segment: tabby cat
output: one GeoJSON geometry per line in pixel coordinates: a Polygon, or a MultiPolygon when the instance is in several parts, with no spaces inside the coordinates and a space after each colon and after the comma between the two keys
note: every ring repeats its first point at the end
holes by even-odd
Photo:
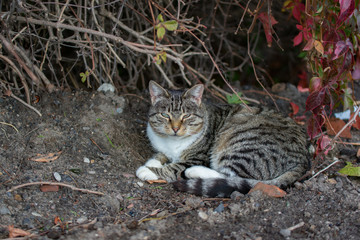
{"type": "Polygon", "coordinates": [[[136,171],[136,176],[142,180],[151,180],[164,179],[173,183],[178,190],[209,197],[229,197],[232,192],[237,191],[247,193],[256,183],[261,182],[284,188],[292,184],[304,174],[309,167],[309,160],[305,133],[293,120],[281,116],[273,111],[255,107],[250,109],[240,105],[236,106],[218,106],[202,101],[204,86],[199,84],[185,91],[173,90],[166,90],[152,80],[149,85],[152,104],[149,111],[149,119],[147,127],[147,134],[154,149],[158,152],[136,171]]]}

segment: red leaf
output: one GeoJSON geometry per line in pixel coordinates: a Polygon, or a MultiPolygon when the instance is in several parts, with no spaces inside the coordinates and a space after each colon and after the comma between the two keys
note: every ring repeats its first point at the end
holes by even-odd
{"type": "MultiPolygon", "coordinates": [[[[333,136],[337,134],[345,125],[345,122],[342,120],[334,118],[331,118],[328,123],[327,121],[325,124],[327,131],[328,134],[333,136]]],[[[340,137],[346,138],[350,138],[352,137],[350,132],[350,128],[349,127],[347,128],[341,132],[340,137]]]]}
{"type": "Polygon", "coordinates": [[[295,46],[299,45],[302,41],[303,37],[303,33],[301,32],[296,36],[294,37],[293,42],[293,46],[295,46]]]}
{"type": "Polygon", "coordinates": [[[311,93],[315,91],[319,91],[321,87],[321,79],[318,77],[313,77],[310,79],[309,90],[311,93]]]}
{"type": "Polygon", "coordinates": [[[356,59],[354,67],[354,69],[351,73],[353,79],[355,80],[359,80],[360,78],[360,59],[359,55],[356,59]]]}
{"type": "Polygon", "coordinates": [[[303,51],[309,51],[313,48],[314,44],[314,39],[311,38],[307,43],[303,49],[303,51]]]}
{"type": "Polygon", "coordinates": [[[315,91],[311,92],[311,93],[308,97],[306,101],[306,111],[312,111],[320,106],[322,106],[324,102],[326,94],[326,88],[322,88],[322,89],[315,91]]]}
{"type": "Polygon", "coordinates": [[[307,80],[307,75],[306,71],[303,70],[299,75],[298,73],[298,77],[300,80],[297,86],[298,91],[301,92],[308,92],[309,90],[307,80]]]}
{"type": "Polygon", "coordinates": [[[307,132],[310,138],[312,139],[316,136],[321,132],[321,126],[323,125],[324,121],[323,117],[320,115],[313,116],[313,115],[308,119],[307,124],[307,132]]]}
{"type": "Polygon", "coordinates": [[[339,0],[340,6],[340,13],[337,22],[337,24],[341,24],[346,20],[347,20],[350,15],[354,12],[355,6],[355,1],[353,0],[339,0]]]}
{"type": "MultiPolygon", "coordinates": [[[[318,140],[317,143],[318,149],[317,147],[316,154],[317,154],[321,152],[323,150],[330,144],[331,140],[327,135],[323,135],[325,136],[321,136],[318,140]]],[[[327,149],[324,153],[326,156],[327,154],[331,149],[331,147],[327,149]]]]}
{"type": "MultiPolygon", "coordinates": [[[[358,116],[356,116],[355,120],[355,124],[354,122],[352,126],[353,127],[357,129],[360,130],[360,117],[358,116]]],[[[350,119],[352,119],[354,115],[354,113],[352,113],[350,117],[350,119]]]]}
{"type": "Polygon", "coordinates": [[[299,106],[296,104],[292,102],[290,102],[290,104],[292,108],[293,112],[289,114],[290,116],[291,117],[295,115],[299,112],[299,106]]]}
{"type": "Polygon", "coordinates": [[[345,55],[348,51],[353,50],[353,46],[349,39],[347,37],[346,42],[341,40],[336,43],[336,46],[334,52],[335,56],[331,59],[334,60],[342,56],[343,55],[345,55]]]}
{"type": "Polygon", "coordinates": [[[301,16],[301,12],[304,12],[305,8],[305,5],[302,3],[296,2],[294,5],[294,7],[292,13],[294,18],[299,22],[300,22],[301,16]]]}
{"type": "Polygon", "coordinates": [[[263,12],[259,13],[258,17],[263,26],[267,42],[269,47],[271,46],[272,42],[272,35],[273,31],[272,26],[278,23],[272,15],[269,16],[267,13],[268,12],[263,12]]]}

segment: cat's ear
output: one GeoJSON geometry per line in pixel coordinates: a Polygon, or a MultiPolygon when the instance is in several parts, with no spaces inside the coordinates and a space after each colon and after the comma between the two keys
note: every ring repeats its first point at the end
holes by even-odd
{"type": "Polygon", "coordinates": [[[204,85],[202,84],[198,84],[194,86],[186,91],[183,96],[184,98],[188,98],[194,102],[199,106],[200,106],[203,93],[204,89],[204,85]]]}
{"type": "Polygon", "coordinates": [[[153,105],[157,102],[162,98],[167,98],[169,97],[169,93],[167,91],[154,81],[151,80],[149,83],[149,90],[151,98],[152,105],[153,105]]]}

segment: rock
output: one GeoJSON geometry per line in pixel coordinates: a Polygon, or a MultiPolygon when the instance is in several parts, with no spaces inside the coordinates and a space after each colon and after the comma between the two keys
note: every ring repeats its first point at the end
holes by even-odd
{"type": "Polygon", "coordinates": [[[90,159],[86,157],[83,158],[84,162],[85,163],[90,163],[90,159]]]}
{"type": "Polygon", "coordinates": [[[200,210],[198,213],[198,215],[201,219],[206,221],[207,220],[209,216],[203,211],[200,210]]]}
{"type": "Polygon", "coordinates": [[[79,224],[82,224],[86,222],[88,219],[86,216],[83,216],[79,218],[75,221],[79,224]]]}
{"type": "Polygon", "coordinates": [[[0,208],[0,215],[8,215],[6,214],[10,215],[11,213],[9,209],[4,205],[1,205],[0,208]]]}
{"type": "Polygon", "coordinates": [[[224,211],[224,206],[222,202],[218,205],[219,206],[215,208],[214,211],[215,212],[220,213],[224,211]]]}
{"type": "Polygon", "coordinates": [[[88,173],[92,175],[96,174],[96,171],[90,170],[92,171],[88,171],[88,173]]]}
{"type": "Polygon", "coordinates": [[[58,172],[54,172],[53,175],[56,181],[61,182],[61,178],[62,179],[60,174],[58,172]]]}
{"type": "Polygon", "coordinates": [[[281,235],[285,237],[290,237],[291,235],[291,231],[288,229],[281,229],[280,232],[281,235]]]}
{"type": "Polygon", "coordinates": [[[97,90],[99,92],[101,91],[107,93],[105,92],[111,91],[109,92],[113,92],[115,91],[115,87],[111,84],[107,83],[103,83],[97,90]]]}
{"type": "Polygon", "coordinates": [[[185,205],[191,208],[198,208],[203,202],[201,198],[197,197],[193,197],[186,199],[185,204],[185,205]]]}
{"type": "Polygon", "coordinates": [[[140,182],[135,183],[140,187],[143,187],[144,185],[144,183],[139,181],[140,182]]]}
{"type": "Polygon", "coordinates": [[[231,193],[230,198],[233,200],[239,200],[245,196],[245,195],[237,191],[233,191],[235,192],[231,193]]]}

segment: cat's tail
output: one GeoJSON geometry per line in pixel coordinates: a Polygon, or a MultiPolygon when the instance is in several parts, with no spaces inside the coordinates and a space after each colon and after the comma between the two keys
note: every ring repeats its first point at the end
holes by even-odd
{"type": "Polygon", "coordinates": [[[207,179],[196,178],[192,179],[180,180],[173,182],[174,188],[179,191],[186,192],[196,195],[200,196],[209,197],[229,197],[235,191],[237,191],[244,194],[248,193],[254,184],[250,181],[246,179],[240,178],[211,178],[207,179]]]}

